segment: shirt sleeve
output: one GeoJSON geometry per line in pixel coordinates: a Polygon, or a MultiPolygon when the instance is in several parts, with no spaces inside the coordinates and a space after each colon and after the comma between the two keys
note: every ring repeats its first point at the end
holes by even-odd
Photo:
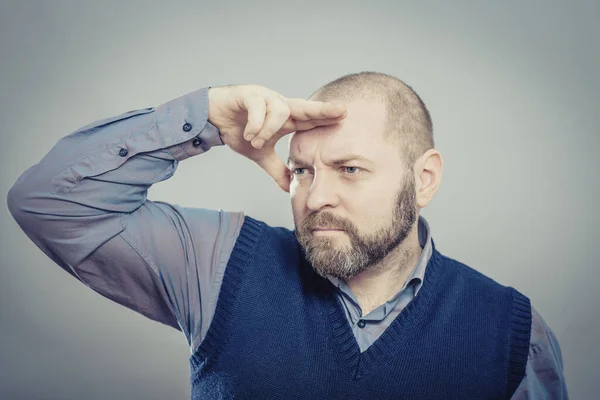
{"type": "Polygon", "coordinates": [[[538,312],[532,306],[532,322],[530,346],[528,360],[526,366],[525,376],[512,397],[515,400],[538,399],[546,399],[561,400],[568,399],[568,394],[566,384],[563,373],[563,362],[561,350],[557,339],[555,335],[538,312]]]}
{"type": "MultiPolygon", "coordinates": [[[[155,107],[136,110],[89,124],[61,139],[40,162],[26,170],[9,190],[7,204],[10,212],[23,231],[48,257],[73,276],[100,294],[151,319],[181,330],[190,345],[198,343],[207,328],[211,318],[204,319],[218,294],[214,282],[222,274],[243,220],[243,213],[183,207],[165,202],[154,202],[147,199],[147,192],[151,185],[169,178],[173,175],[180,161],[207,151],[213,146],[223,145],[217,128],[208,122],[208,88],[202,88],[155,107]]],[[[202,190],[201,182],[196,182],[200,194],[202,190]]]]}

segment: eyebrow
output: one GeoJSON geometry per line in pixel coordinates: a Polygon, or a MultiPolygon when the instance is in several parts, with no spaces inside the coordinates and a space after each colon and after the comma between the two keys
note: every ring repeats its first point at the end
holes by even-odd
{"type": "MultiPolygon", "coordinates": [[[[372,161],[362,156],[354,154],[344,155],[342,158],[340,158],[327,163],[334,166],[338,166],[346,164],[352,161],[361,161],[369,163],[372,163],[372,161]]],[[[287,162],[288,165],[292,164],[299,165],[306,165],[310,163],[297,159],[290,156],[287,162]]]]}

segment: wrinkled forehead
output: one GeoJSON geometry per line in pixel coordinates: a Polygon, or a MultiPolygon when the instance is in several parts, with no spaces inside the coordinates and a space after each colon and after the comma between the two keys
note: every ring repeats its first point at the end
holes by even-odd
{"type": "Polygon", "coordinates": [[[358,100],[347,104],[347,117],[338,123],[333,125],[317,127],[310,130],[296,132],[291,136],[289,144],[289,156],[295,158],[307,157],[312,159],[316,152],[330,155],[349,153],[358,154],[368,157],[375,157],[382,146],[387,145],[384,141],[384,134],[386,123],[386,113],[383,103],[358,100]]]}

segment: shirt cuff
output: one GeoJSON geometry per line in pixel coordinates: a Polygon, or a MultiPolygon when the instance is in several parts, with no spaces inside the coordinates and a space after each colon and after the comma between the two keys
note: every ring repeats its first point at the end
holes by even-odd
{"type": "Polygon", "coordinates": [[[170,151],[173,157],[178,161],[206,152],[212,147],[223,145],[218,128],[208,121],[208,91],[209,87],[205,87],[172,100],[157,107],[156,112],[156,125],[158,133],[165,148],[170,151]]]}

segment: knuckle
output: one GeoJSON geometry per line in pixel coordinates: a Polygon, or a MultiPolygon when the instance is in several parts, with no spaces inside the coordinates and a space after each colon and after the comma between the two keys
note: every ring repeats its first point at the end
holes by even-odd
{"type": "Polygon", "coordinates": [[[277,117],[282,119],[286,119],[290,116],[290,112],[289,108],[281,106],[276,110],[275,114],[277,117]]]}
{"type": "Polygon", "coordinates": [[[272,133],[272,129],[268,129],[270,128],[267,126],[261,129],[256,136],[255,139],[261,139],[265,140],[269,139],[272,133]]]}
{"type": "Polygon", "coordinates": [[[260,103],[262,99],[261,97],[258,93],[252,92],[248,94],[248,98],[251,103],[256,104],[260,104],[260,103]]]}

